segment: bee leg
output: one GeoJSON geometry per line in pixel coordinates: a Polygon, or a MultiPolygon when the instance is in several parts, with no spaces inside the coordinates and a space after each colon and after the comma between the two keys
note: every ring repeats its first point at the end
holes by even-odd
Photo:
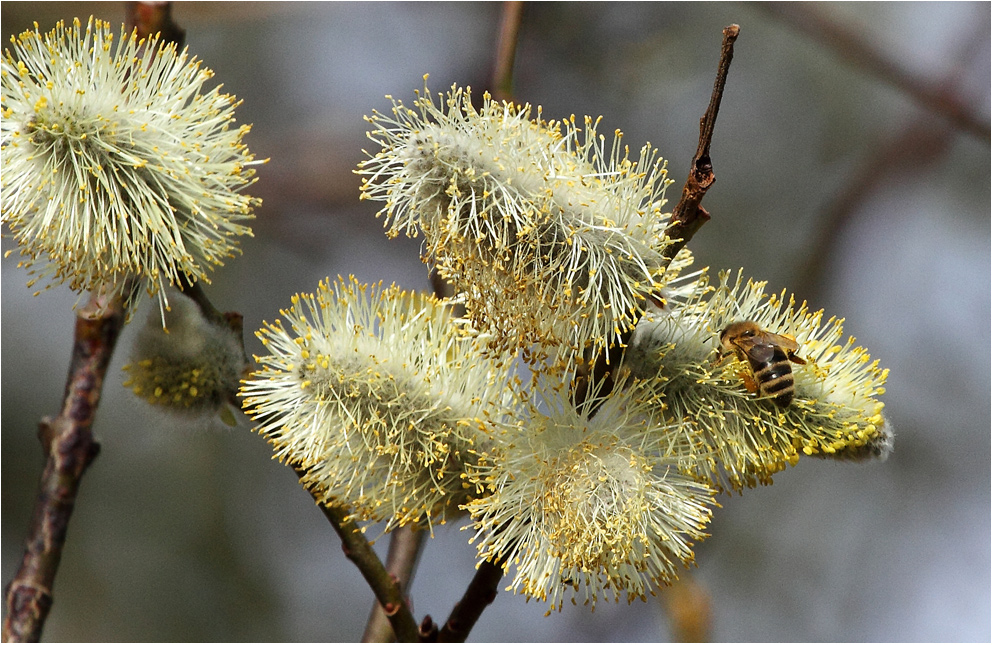
{"type": "Polygon", "coordinates": [[[753,375],[743,371],[738,373],[742,379],[745,386],[749,393],[756,394],[759,390],[758,385],[752,376],[753,375]]]}
{"type": "Polygon", "coordinates": [[[794,363],[798,364],[803,365],[807,364],[807,361],[794,354],[792,351],[787,354],[789,360],[794,363]]]}

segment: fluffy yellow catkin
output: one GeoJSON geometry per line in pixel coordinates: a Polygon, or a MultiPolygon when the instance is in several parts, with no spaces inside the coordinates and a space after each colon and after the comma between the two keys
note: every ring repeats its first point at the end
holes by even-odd
{"type": "Polygon", "coordinates": [[[474,521],[475,540],[481,558],[492,561],[501,560],[516,569],[510,587],[560,610],[566,596],[595,606],[597,599],[644,598],[656,586],[676,579],[678,565],[693,562],[692,544],[705,538],[715,494],[708,485],[678,471],[678,461],[698,454],[676,432],[652,431],[647,400],[637,387],[621,389],[601,401],[595,415],[591,415],[593,400],[577,409],[566,387],[545,382],[540,387],[536,405],[523,408],[515,428],[496,436],[492,446],[478,466],[470,469],[470,478],[482,493],[467,505],[474,521]]]}
{"type": "Polygon", "coordinates": [[[469,490],[462,484],[466,466],[476,459],[475,452],[512,407],[513,397],[507,386],[508,372],[498,364],[480,358],[452,321],[446,306],[436,299],[378,285],[361,285],[353,279],[321,282],[316,293],[293,296],[291,308],[281,311],[282,320],[266,324],[257,334],[270,353],[256,358],[261,367],[242,384],[243,408],[258,423],[257,431],[272,443],[276,457],[305,472],[303,482],[322,503],[349,506],[357,519],[388,522],[387,528],[414,522],[429,526],[444,521],[465,500],[469,490]]]}
{"type": "Polygon", "coordinates": [[[246,222],[259,201],[240,192],[254,182],[254,160],[242,140],[249,126],[233,127],[236,99],[215,89],[205,92],[200,89],[214,74],[199,61],[154,36],[146,40],[122,31],[116,40],[109,24],[91,18],[84,29],[77,19],[70,27],[60,22],[50,33],[28,30],[14,38],[0,61],[2,180],[2,221],[9,225],[24,258],[19,264],[50,284],[67,282],[73,290],[110,289],[132,299],[128,278],[139,278],[149,293],[162,293],[163,286],[208,279],[208,271],[239,251],[234,237],[252,234],[246,222]]]}
{"type": "Polygon", "coordinates": [[[698,438],[713,450],[713,459],[685,459],[680,466],[717,486],[735,489],[770,482],[772,475],[806,455],[852,460],[885,459],[892,449],[893,431],[882,413],[884,404],[879,400],[888,372],[850,337],[842,342],[842,321],[834,318],[824,321],[822,311],[810,312],[804,303],[799,306],[784,294],[765,294],[765,282],[744,281],[740,271],[733,283],[729,272],[723,272],[714,291],[705,273],[672,294],[666,310],[647,314],[634,332],[621,370],[645,381],[658,397],[658,414],[675,421],[688,440],[698,438]],[[746,379],[755,379],[750,364],[733,357],[719,360],[719,335],[730,323],[751,320],[761,329],[794,337],[804,364],[789,364],[796,385],[793,399],[785,408],[747,388],[746,379]]]}
{"type": "Polygon", "coordinates": [[[591,346],[600,348],[619,339],[638,319],[648,295],[662,288],[666,217],[661,211],[667,184],[665,163],[648,144],[635,159],[631,159],[618,130],[609,148],[592,118],[543,121],[540,107],[533,119],[530,106],[495,102],[486,93],[479,111],[472,106],[469,89],[455,87],[435,100],[426,87],[411,109],[394,99],[391,114],[375,113],[366,119],[375,127],[368,135],[380,148],[358,167],[363,178],[362,198],[386,202],[382,210],[390,236],[423,233],[426,240],[424,260],[435,265],[443,276],[451,280],[479,334],[496,350],[545,349],[573,355],[591,346]]]}

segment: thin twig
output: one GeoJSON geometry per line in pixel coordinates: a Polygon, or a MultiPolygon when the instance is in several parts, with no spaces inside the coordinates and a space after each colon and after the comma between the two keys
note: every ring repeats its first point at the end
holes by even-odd
{"type": "Polygon", "coordinates": [[[498,101],[509,101],[513,99],[513,68],[521,24],[524,3],[520,0],[506,0],[502,5],[502,13],[497,45],[497,51],[492,78],[491,89],[494,98],[498,101]]]}
{"type": "MultiPolygon", "coordinates": [[[[410,526],[403,526],[392,531],[385,569],[396,582],[402,594],[406,594],[413,577],[415,568],[428,531],[418,530],[410,526]]],[[[392,642],[396,639],[388,618],[381,604],[377,600],[371,611],[362,642],[392,642]]]]}
{"type": "Polygon", "coordinates": [[[438,635],[438,642],[464,642],[485,608],[492,603],[496,596],[498,584],[504,575],[504,564],[502,560],[495,563],[484,561],[477,566],[477,571],[462,597],[454,607],[450,615],[438,635]]]}
{"type": "Polygon", "coordinates": [[[99,444],[94,438],[91,430],[107,368],[124,322],[124,310],[119,298],[110,301],[94,296],[87,305],[77,312],[73,352],[61,412],[55,419],[44,418],[39,426],[39,435],[46,457],[46,462],[20,568],[7,588],[6,603],[7,614],[3,626],[3,642],[38,642],[53,601],[52,590],[66,538],[68,523],[73,511],[82,476],[99,452],[99,444]]]}
{"type": "Polygon", "coordinates": [[[348,517],[348,512],[339,507],[319,504],[321,509],[341,539],[344,553],[360,571],[379,601],[399,641],[406,642],[418,642],[418,626],[398,585],[389,574],[356,523],[348,517]]]}
{"type": "MultiPolygon", "coordinates": [[[[418,640],[418,626],[414,620],[409,607],[397,582],[386,569],[354,520],[350,519],[348,511],[341,507],[322,503],[311,493],[321,510],[341,540],[343,552],[358,569],[369,585],[383,609],[398,640],[405,642],[414,642],[418,640]]],[[[297,476],[302,480],[306,472],[300,468],[295,466],[297,476]]]]}
{"type": "Polygon", "coordinates": [[[690,172],[682,191],[680,200],[674,209],[670,224],[665,233],[672,240],[663,251],[663,257],[669,261],[687,244],[695,233],[710,219],[710,215],[700,204],[707,191],[716,179],[710,156],[710,147],[733,53],[733,46],[739,34],[739,25],[733,24],[725,28],[717,74],[709,106],[700,124],[700,135],[696,154],[691,164],[690,172]]]}
{"type": "Polygon", "coordinates": [[[209,299],[203,289],[199,281],[190,281],[189,276],[181,275],[179,280],[176,285],[184,295],[192,300],[197,306],[204,319],[215,324],[224,324],[227,320],[227,314],[223,313],[216,308],[209,299]]]}
{"type": "MultiPolygon", "coordinates": [[[[991,141],[991,127],[988,118],[979,114],[968,105],[961,101],[956,93],[949,92],[946,87],[911,73],[874,46],[870,37],[851,26],[832,19],[820,8],[804,3],[763,3],[757,5],[792,27],[806,34],[827,48],[839,57],[848,61],[857,69],[868,71],[897,88],[931,112],[942,115],[962,131],[968,132],[988,143],[991,141]]],[[[985,21],[988,26],[988,16],[985,21]]]]}

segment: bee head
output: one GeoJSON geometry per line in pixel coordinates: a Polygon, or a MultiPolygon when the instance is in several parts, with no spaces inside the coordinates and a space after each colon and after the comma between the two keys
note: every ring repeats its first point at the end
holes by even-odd
{"type": "Polygon", "coordinates": [[[755,322],[745,320],[731,323],[720,332],[719,340],[722,345],[726,345],[736,339],[749,338],[758,334],[761,330],[755,322]]]}

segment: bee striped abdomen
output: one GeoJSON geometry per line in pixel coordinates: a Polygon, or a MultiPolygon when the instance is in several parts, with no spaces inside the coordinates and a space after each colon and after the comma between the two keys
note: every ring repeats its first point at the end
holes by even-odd
{"type": "Polygon", "coordinates": [[[776,347],[770,360],[764,363],[759,363],[755,361],[750,361],[756,381],[759,385],[760,395],[772,397],[776,405],[785,408],[791,404],[794,394],[794,379],[787,354],[781,348],[776,347]]]}

